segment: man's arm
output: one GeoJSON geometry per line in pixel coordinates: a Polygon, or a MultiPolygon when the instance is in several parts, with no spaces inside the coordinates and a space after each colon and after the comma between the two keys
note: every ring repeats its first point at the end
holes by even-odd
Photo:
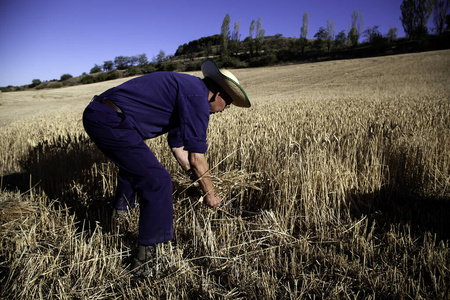
{"type": "Polygon", "coordinates": [[[191,168],[188,155],[189,155],[189,152],[185,150],[184,151],[184,147],[171,147],[172,152],[174,156],[184,171],[187,171],[191,169],[191,168]]]}
{"type": "Polygon", "coordinates": [[[174,156],[184,171],[186,171],[190,179],[195,183],[192,184],[196,187],[200,186],[198,185],[200,184],[196,181],[197,177],[194,176],[193,170],[191,170],[191,166],[189,160],[189,156],[188,158],[189,152],[185,150],[184,149],[183,145],[182,147],[171,147],[171,150],[174,156]]]}
{"type": "Polygon", "coordinates": [[[221,198],[217,195],[215,191],[210,177],[209,166],[204,154],[201,153],[189,152],[188,157],[191,168],[197,178],[199,178],[199,183],[202,190],[205,194],[205,202],[208,206],[215,207],[219,207],[221,204],[221,198]]]}

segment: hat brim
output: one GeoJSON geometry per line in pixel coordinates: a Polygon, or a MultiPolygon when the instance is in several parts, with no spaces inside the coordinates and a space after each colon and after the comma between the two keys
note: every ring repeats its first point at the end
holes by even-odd
{"type": "Polygon", "coordinates": [[[224,89],[226,93],[230,96],[233,102],[231,103],[239,107],[251,107],[251,103],[246,93],[235,76],[230,72],[226,70],[221,71],[218,67],[216,63],[211,59],[207,59],[202,63],[201,67],[203,75],[215,81],[218,85],[224,89]]]}

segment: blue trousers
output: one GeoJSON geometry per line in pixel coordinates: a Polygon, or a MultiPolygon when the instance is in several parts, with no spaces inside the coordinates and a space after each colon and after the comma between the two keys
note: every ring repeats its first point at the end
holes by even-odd
{"type": "Polygon", "coordinates": [[[83,124],[87,133],[101,151],[113,162],[117,165],[119,169],[115,203],[115,209],[125,211],[128,207],[133,208],[135,203],[135,195],[138,195],[140,212],[139,223],[139,245],[149,246],[166,242],[173,239],[173,219],[172,186],[171,177],[167,170],[163,167],[124,114],[118,113],[106,105],[99,102],[92,101],[83,112],[83,124]]]}

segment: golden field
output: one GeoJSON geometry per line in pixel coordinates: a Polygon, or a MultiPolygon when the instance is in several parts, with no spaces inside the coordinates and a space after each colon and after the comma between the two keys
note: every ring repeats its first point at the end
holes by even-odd
{"type": "Polygon", "coordinates": [[[223,199],[224,207],[210,210],[201,204],[201,195],[190,183],[170,153],[164,137],[149,141],[148,145],[173,176],[175,240],[164,248],[165,254],[158,263],[158,277],[137,280],[129,273],[129,253],[136,245],[138,208],[130,213],[120,226],[111,226],[110,211],[117,171],[86,137],[81,122],[82,111],[93,96],[128,79],[53,90],[3,93],[0,102],[0,167],[1,183],[0,206],[0,282],[2,298],[113,299],[119,298],[208,299],[449,299],[450,289],[450,74],[450,50],[424,53],[253,69],[234,70],[254,105],[249,109],[232,108],[211,117],[207,154],[215,184],[223,199]]]}

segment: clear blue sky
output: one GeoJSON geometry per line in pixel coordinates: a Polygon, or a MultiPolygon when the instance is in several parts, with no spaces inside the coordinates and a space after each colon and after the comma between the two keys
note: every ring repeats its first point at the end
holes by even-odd
{"type": "Polygon", "coordinates": [[[159,0],[155,1],[147,0],[42,0],[38,1],[22,0],[0,0],[0,86],[31,84],[33,79],[47,80],[60,79],[61,75],[68,73],[74,76],[79,76],[84,72],[88,73],[95,64],[102,65],[105,60],[113,60],[117,56],[131,56],[145,53],[150,61],[163,49],[167,55],[174,54],[178,46],[195,39],[220,33],[220,28],[226,14],[231,15],[230,31],[234,28],[235,22],[240,21],[241,39],[247,38],[251,21],[261,17],[266,36],[281,34],[285,37],[299,37],[304,12],[309,12],[308,38],[312,38],[321,25],[326,28],[328,19],[333,21],[336,34],[342,30],[348,33],[350,25],[352,12],[358,10],[363,13],[364,29],[378,25],[381,33],[386,34],[390,27],[397,27],[399,37],[403,37],[404,33],[399,17],[402,0],[234,0],[225,1],[205,0],[159,0]]]}

